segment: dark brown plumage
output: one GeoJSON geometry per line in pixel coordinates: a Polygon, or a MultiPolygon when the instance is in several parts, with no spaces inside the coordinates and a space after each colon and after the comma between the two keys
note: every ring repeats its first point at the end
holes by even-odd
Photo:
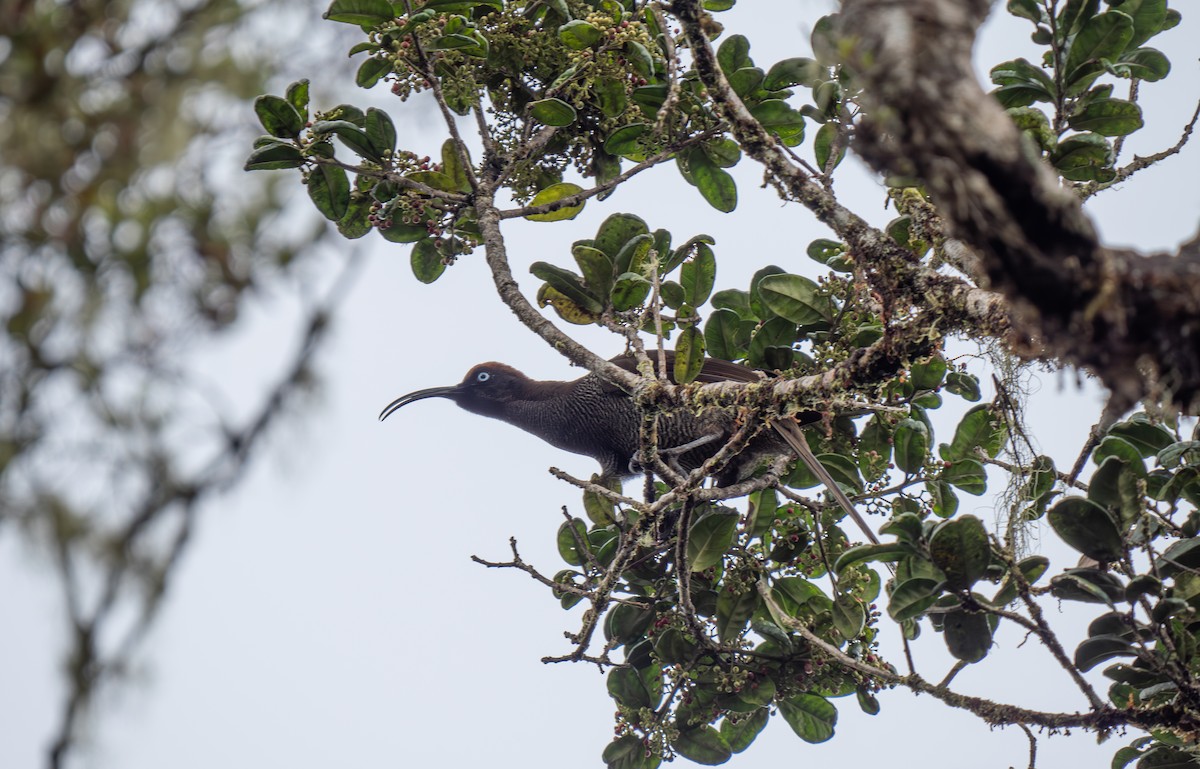
{"type": "MultiPolygon", "coordinates": [[[[506,421],[564,450],[593,457],[599,462],[604,477],[625,477],[638,472],[633,460],[639,450],[641,416],[630,395],[593,372],[573,381],[538,381],[503,363],[489,362],[475,365],[459,384],[414,391],[395,400],[380,413],[381,421],[408,403],[431,397],[449,398],[467,411],[506,421]]],[[[738,427],[732,411],[714,408],[696,414],[682,411],[661,415],[658,426],[659,451],[672,463],[684,470],[693,470],[719,450],[738,427]]],[[[750,476],[765,458],[792,450],[807,463],[872,540],[874,535],[808,447],[799,424],[814,421],[821,415],[808,411],[797,419],[776,420],[773,430],[762,430],[716,479],[719,485],[728,485],[750,476]]],[[[753,369],[725,361],[706,358],[697,382],[757,381],[761,375],[753,369]]],[[[611,359],[613,363],[629,371],[636,371],[636,359],[630,354],[611,359]]],[[[666,351],[668,373],[673,369],[674,354],[666,351]]]]}

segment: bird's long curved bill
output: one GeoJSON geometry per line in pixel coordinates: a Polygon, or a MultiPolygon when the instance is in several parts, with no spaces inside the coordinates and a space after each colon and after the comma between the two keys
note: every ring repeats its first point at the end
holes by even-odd
{"type": "Polygon", "coordinates": [[[459,393],[457,386],[442,386],[420,390],[401,396],[387,405],[379,415],[380,422],[402,407],[417,400],[436,397],[443,397],[452,398],[459,393]]]}

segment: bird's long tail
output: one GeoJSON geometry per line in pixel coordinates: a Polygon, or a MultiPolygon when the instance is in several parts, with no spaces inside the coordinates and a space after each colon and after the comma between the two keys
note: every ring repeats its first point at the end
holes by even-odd
{"type": "Polygon", "coordinates": [[[879,544],[880,540],[847,496],[814,454],[809,446],[802,430],[794,420],[775,420],[772,425],[806,465],[821,481],[845,511],[854,521],[872,543],[879,544]]]}

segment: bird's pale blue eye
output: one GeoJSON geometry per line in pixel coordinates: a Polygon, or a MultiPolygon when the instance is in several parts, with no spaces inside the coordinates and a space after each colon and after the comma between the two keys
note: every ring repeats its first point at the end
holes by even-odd
{"type": "Polygon", "coordinates": [[[491,377],[490,372],[482,371],[477,374],[476,379],[479,382],[484,382],[488,381],[491,377]]]}

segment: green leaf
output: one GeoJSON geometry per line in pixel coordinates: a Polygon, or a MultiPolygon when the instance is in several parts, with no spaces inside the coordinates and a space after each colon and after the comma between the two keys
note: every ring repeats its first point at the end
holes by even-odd
{"type": "Polygon", "coordinates": [[[929,445],[929,431],[924,423],[910,418],[906,418],[897,424],[894,431],[894,455],[897,467],[907,474],[915,474],[923,468],[928,455],[929,445]]]}
{"type": "Polygon", "coordinates": [[[698,727],[681,731],[671,744],[673,749],[679,754],[696,763],[704,765],[716,765],[724,763],[732,756],[732,751],[725,737],[711,725],[702,725],[698,727]]]}
{"type": "Polygon", "coordinates": [[[953,439],[943,457],[951,461],[974,457],[976,449],[981,449],[990,457],[995,457],[1003,447],[1007,437],[1007,430],[1002,420],[995,415],[988,404],[982,404],[969,409],[958,425],[953,439]]]}
{"type": "MultiPolygon", "coordinates": [[[[427,44],[427,48],[432,51],[445,50],[453,50],[475,58],[487,58],[490,48],[487,38],[476,30],[470,30],[468,34],[447,34],[439,37],[427,44]]],[[[464,114],[466,103],[461,106],[450,105],[460,114],[464,114]]]]}
{"type": "Polygon", "coordinates": [[[630,733],[618,738],[608,745],[603,752],[602,758],[609,769],[657,769],[661,762],[661,756],[656,751],[647,751],[640,736],[630,733]]]}
{"type": "Polygon", "coordinates": [[[1168,9],[1166,0],[1125,0],[1120,6],[1120,11],[1131,16],[1134,30],[1132,38],[1128,44],[1127,48],[1136,48],[1163,30],[1167,20],[1168,9]]]}
{"type": "Polygon", "coordinates": [[[1007,5],[1007,9],[1011,15],[1025,18],[1036,23],[1041,23],[1045,18],[1045,12],[1036,0],[1008,0],[1007,5]]]}
{"type": "Polygon", "coordinates": [[[614,648],[618,646],[635,644],[643,639],[654,618],[654,611],[650,608],[626,603],[618,605],[611,609],[605,617],[604,631],[606,639],[614,642],[614,648]]]}
{"type": "Polygon", "coordinates": [[[1101,662],[1111,659],[1124,656],[1137,656],[1136,648],[1130,641],[1122,637],[1114,635],[1102,635],[1087,638],[1077,646],[1074,657],[1075,666],[1083,672],[1091,669],[1101,662]]]}
{"type": "MultiPolygon", "coordinates": [[[[567,182],[562,182],[548,186],[538,192],[530,202],[531,206],[549,204],[577,194],[583,191],[583,188],[576,184],[567,182]]],[[[566,206],[544,213],[526,215],[526,219],[537,222],[549,222],[569,220],[573,219],[583,210],[585,203],[582,201],[574,205],[566,206]]]]}
{"type": "Polygon", "coordinates": [[[484,6],[489,7],[497,11],[503,10],[503,0],[428,0],[424,3],[423,8],[445,12],[464,12],[476,7],[484,6]]]}
{"type": "Polygon", "coordinates": [[[692,572],[700,572],[719,564],[734,542],[739,515],[735,510],[715,509],[693,522],[689,530],[687,557],[689,567],[692,572]]]}
{"type": "Polygon", "coordinates": [[[829,122],[822,125],[818,130],[813,142],[814,154],[818,170],[825,174],[838,166],[845,157],[847,145],[845,141],[837,142],[840,130],[834,122],[829,122]],[[834,144],[838,144],[838,153],[831,167],[830,159],[834,144]]]}
{"type": "MultiPolygon", "coordinates": [[[[372,226],[368,218],[373,202],[368,193],[364,193],[357,196],[351,196],[347,210],[343,217],[337,221],[337,227],[342,236],[351,240],[363,237],[370,232],[372,226]]],[[[364,181],[360,179],[360,184],[364,181]]]]}
{"type": "MultiPolygon", "coordinates": [[[[1032,586],[1049,569],[1050,560],[1043,556],[1030,556],[1019,561],[1017,566],[1027,582],[1032,586]]],[[[1017,598],[1019,594],[1019,587],[1017,582],[1010,573],[1005,575],[995,596],[990,603],[995,606],[1005,606],[1017,598]]]]}
{"type": "Polygon", "coordinates": [[[631,264],[622,264],[618,256],[629,241],[641,235],[649,233],[649,228],[645,221],[636,215],[625,213],[614,213],[605,219],[598,229],[596,237],[592,245],[609,256],[621,271],[629,271],[631,264]]]}
{"type": "MultiPolygon", "coordinates": [[[[584,509],[589,519],[598,526],[611,526],[614,522],[614,516],[615,502],[600,494],[592,491],[584,491],[583,498],[584,509]]],[[[620,491],[619,487],[615,490],[620,491]]]]}
{"type": "Polygon", "coordinates": [[[665,243],[656,243],[656,237],[649,234],[642,234],[636,236],[625,243],[620,249],[615,258],[614,270],[619,273],[630,272],[649,279],[653,277],[655,271],[662,263],[659,256],[664,248],[669,252],[669,234],[665,243]],[[653,256],[654,264],[650,263],[653,256]]]}
{"type": "Polygon", "coordinates": [[[369,140],[364,129],[349,120],[328,120],[315,122],[312,127],[314,134],[319,135],[333,133],[352,151],[364,158],[380,162],[382,158],[369,140]]]}
{"type": "Polygon", "coordinates": [[[940,523],[934,530],[929,541],[930,557],[945,575],[948,587],[953,590],[969,590],[977,581],[985,576],[991,555],[987,532],[979,519],[969,514],[940,523]]]}
{"type": "Polygon", "coordinates": [[[1053,103],[1055,99],[1054,95],[1057,91],[1054,80],[1042,69],[1022,58],[996,65],[990,72],[991,81],[999,86],[992,94],[1006,108],[1025,107],[1035,102],[1053,103]]]}
{"type": "Polygon", "coordinates": [[[764,74],[762,70],[756,67],[744,67],[730,74],[727,79],[734,93],[741,98],[746,98],[760,87],[764,78],[764,74]]]}
{"type": "Polygon", "coordinates": [[[961,397],[969,402],[978,402],[982,396],[979,384],[978,378],[971,374],[957,371],[952,371],[947,374],[945,385],[946,390],[961,397]]]}
{"type": "Polygon", "coordinates": [[[939,581],[924,577],[916,577],[902,582],[893,590],[887,610],[890,617],[897,622],[918,617],[937,601],[940,594],[936,589],[939,581]]]}
{"type": "Polygon", "coordinates": [[[264,129],[273,136],[281,138],[293,139],[305,128],[305,119],[293,104],[283,98],[272,95],[259,95],[254,102],[255,112],[264,129]]]}
{"type": "Polygon", "coordinates": [[[378,156],[382,156],[392,153],[395,149],[397,138],[396,129],[390,116],[384,111],[371,107],[366,110],[364,128],[367,139],[378,156]]]}
{"type": "Polygon", "coordinates": [[[691,382],[700,374],[704,361],[705,354],[704,337],[700,330],[694,326],[690,326],[682,330],[676,343],[673,375],[678,384],[685,384],[691,382]]]}
{"type": "Polygon", "coordinates": [[[358,86],[365,89],[369,89],[375,85],[387,74],[392,71],[392,64],[388,59],[373,57],[369,57],[363,61],[356,72],[355,81],[358,86]]]}
{"type": "Polygon", "coordinates": [[[1091,70],[1085,66],[1106,59],[1116,59],[1132,43],[1134,32],[1133,18],[1118,10],[1111,9],[1086,20],[1070,45],[1064,66],[1065,82],[1069,85],[1075,84],[1087,77],[1091,70]]]}
{"type": "Polygon", "coordinates": [[[1050,151],[1056,146],[1057,140],[1046,115],[1039,109],[1028,107],[1013,107],[1006,110],[1009,116],[1017,127],[1033,140],[1042,151],[1050,151]]]}
{"type": "Polygon", "coordinates": [[[592,47],[603,38],[603,32],[591,23],[580,19],[576,19],[568,22],[558,28],[558,38],[569,48],[575,50],[581,50],[592,47]]]}
{"type": "Polygon", "coordinates": [[[544,262],[535,262],[530,267],[530,272],[548,284],[586,312],[598,315],[603,311],[603,306],[599,299],[584,287],[579,277],[573,273],[569,271],[544,262]]]}
{"type": "Polygon", "coordinates": [[[973,459],[960,459],[952,462],[949,467],[945,468],[940,475],[941,480],[967,493],[977,496],[982,495],[987,489],[987,478],[986,473],[981,463],[973,459]]]}
{"type": "Polygon", "coordinates": [[[721,137],[704,143],[701,146],[704,151],[715,164],[723,168],[728,168],[737,164],[741,157],[741,150],[737,142],[727,137],[721,137]]]}
{"type": "Polygon", "coordinates": [[[786,318],[773,317],[757,329],[751,338],[747,356],[749,365],[770,370],[781,370],[791,367],[793,360],[792,346],[796,340],[796,324],[786,318]]]}
{"type": "Polygon", "coordinates": [[[282,141],[273,137],[264,137],[257,142],[255,148],[246,160],[244,167],[245,171],[260,170],[271,170],[293,168],[303,165],[305,159],[297,147],[291,143],[282,141]]]}
{"type": "Polygon", "coordinates": [[[392,226],[380,229],[381,234],[387,241],[398,243],[414,243],[429,238],[429,233],[426,227],[418,225],[410,225],[394,220],[392,226]]]}
{"type": "Polygon", "coordinates": [[[308,193],[315,206],[326,218],[336,222],[345,215],[349,205],[350,187],[348,176],[343,168],[322,164],[311,170],[307,178],[308,193]]]}
{"type": "Polygon", "coordinates": [[[752,277],[750,285],[749,298],[750,309],[752,317],[764,321],[776,317],[776,313],[770,310],[763,300],[759,290],[759,284],[767,276],[786,273],[783,269],[773,264],[756,271],[752,277]]]}
{"type": "Polygon", "coordinates": [[[915,363],[911,366],[909,380],[916,390],[934,390],[942,384],[948,369],[945,359],[940,355],[935,355],[926,360],[915,363]]]}
{"type": "Polygon", "coordinates": [[[1115,521],[1106,509],[1087,499],[1076,497],[1069,497],[1058,502],[1046,515],[1049,523],[1063,541],[1074,549],[1100,562],[1109,562],[1117,560],[1124,554],[1124,543],[1115,521]]]}
{"type": "Polygon", "coordinates": [[[1135,418],[1115,424],[1109,431],[1109,435],[1120,438],[1134,446],[1142,457],[1149,457],[1157,455],[1175,442],[1174,436],[1162,426],[1151,423],[1143,417],[1139,419],[1135,418]]]}
{"type": "Polygon", "coordinates": [[[787,102],[777,99],[767,99],[750,108],[751,115],[767,130],[778,135],[786,146],[797,146],[803,139],[805,125],[803,113],[792,108],[787,102]]]}
{"type": "Polygon", "coordinates": [[[1062,140],[1050,155],[1050,162],[1064,178],[1073,181],[1109,181],[1117,176],[1112,167],[1112,147],[1106,139],[1097,133],[1079,133],[1062,140]]]}
{"type": "Polygon", "coordinates": [[[386,0],[334,0],[323,16],[327,20],[364,26],[374,26],[395,19],[395,14],[390,3],[386,0]]]}
{"type": "Polygon", "coordinates": [[[696,249],[694,256],[684,264],[681,270],[680,282],[683,287],[686,302],[693,307],[700,307],[707,301],[711,293],[715,282],[716,262],[712,249],[708,245],[701,243],[696,249]]]}
{"type": "Polygon", "coordinates": [[[934,514],[941,518],[949,518],[957,511],[959,502],[956,494],[950,485],[940,479],[934,479],[926,482],[926,488],[934,514]]]}
{"type": "Polygon", "coordinates": [[[1066,0],[1059,13],[1057,20],[1057,35],[1064,40],[1077,34],[1084,23],[1093,18],[1099,9],[1099,0],[1066,0]]]}
{"type": "Polygon", "coordinates": [[[1112,605],[1116,602],[1124,599],[1124,586],[1117,577],[1103,570],[1091,568],[1075,568],[1051,578],[1051,594],[1060,599],[1112,605]]]}
{"type": "Polygon", "coordinates": [[[858,473],[857,465],[849,457],[835,453],[828,452],[816,455],[819,462],[824,466],[831,476],[838,484],[855,493],[861,493],[864,489],[862,480],[858,473]]]}
{"type": "Polygon", "coordinates": [[[599,104],[601,113],[607,117],[612,118],[623,114],[628,104],[624,82],[615,78],[602,78],[592,84],[594,93],[599,104]]]}
{"type": "Polygon", "coordinates": [[[892,450],[891,430],[886,422],[875,414],[868,422],[860,435],[858,445],[858,465],[863,477],[867,481],[874,481],[885,473],[891,460],[892,450]]]}
{"type": "MultiPolygon", "coordinates": [[[[740,753],[749,747],[768,722],[770,717],[769,708],[763,707],[751,712],[747,717],[741,718],[726,716],[721,723],[720,730],[731,750],[735,753],[740,753]]],[[[765,679],[768,683],[771,679],[765,679]]]]}
{"type": "Polygon", "coordinates": [[[1200,539],[1191,538],[1175,542],[1166,549],[1160,557],[1161,569],[1164,576],[1172,576],[1182,571],[1194,571],[1200,569],[1200,539]]]}
{"type": "Polygon", "coordinates": [[[851,595],[839,594],[835,599],[832,611],[832,615],[834,626],[842,637],[849,641],[859,636],[866,624],[866,611],[863,602],[851,595]]]}
{"type": "Polygon", "coordinates": [[[732,35],[722,42],[717,51],[718,64],[727,77],[737,70],[754,65],[749,55],[750,43],[744,35],[732,35]]]}
{"type": "Polygon", "coordinates": [[[529,108],[531,115],[536,119],[548,126],[561,127],[571,125],[576,119],[576,111],[571,105],[560,99],[552,98],[530,102],[529,108]]]}
{"type": "Polygon", "coordinates": [[[716,607],[716,620],[719,640],[723,643],[729,643],[737,639],[746,628],[748,622],[762,601],[759,594],[752,586],[748,589],[734,590],[727,585],[719,592],[716,607]]]}
{"type": "Polygon", "coordinates": [[[650,131],[651,126],[646,123],[634,123],[617,128],[605,141],[604,148],[609,154],[625,157],[638,162],[645,159],[646,153],[638,140],[650,131]]]}
{"type": "Polygon", "coordinates": [[[1161,80],[1169,74],[1171,67],[1170,62],[1164,54],[1154,48],[1138,48],[1122,55],[1113,65],[1113,71],[1117,76],[1125,78],[1134,78],[1150,82],[1161,80]]]}
{"type": "Polygon", "coordinates": [[[651,282],[637,273],[627,272],[618,276],[611,291],[611,299],[614,309],[619,312],[627,311],[640,306],[644,303],[652,288],[651,282]]]}
{"type": "Polygon", "coordinates": [[[742,320],[753,320],[757,319],[750,307],[750,301],[749,292],[736,289],[724,289],[714,294],[711,301],[713,307],[719,309],[725,309],[735,312],[742,320]]]}
{"type": "Polygon", "coordinates": [[[611,669],[607,679],[607,688],[610,696],[620,704],[629,708],[650,708],[657,704],[643,677],[643,672],[631,667],[618,668],[611,669]]]}
{"type": "Polygon", "coordinates": [[[614,267],[610,258],[603,252],[593,247],[577,243],[572,246],[572,254],[589,290],[598,297],[605,297],[610,294],[614,281],[614,267]]]}
{"type": "Polygon", "coordinates": [[[1091,131],[1104,136],[1122,136],[1130,134],[1143,126],[1142,113],[1140,107],[1132,102],[1119,99],[1098,99],[1087,103],[1083,110],[1071,115],[1068,120],[1069,127],[1078,131],[1091,131]]]}
{"type": "Polygon", "coordinates": [[[556,289],[552,285],[545,283],[539,289],[536,296],[536,300],[539,307],[551,306],[560,317],[570,323],[577,325],[590,325],[599,321],[600,315],[581,306],[566,295],[556,289]]]}
{"type": "Polygon", "coordinates": [[[992,644],[992,634],[987,615],[981,612],[970,612],[958,610],[946,613],[942,619],[944,635],[948,650],[955,658],[970,663],[980,662],[987,654],[992,644]]]}
{"type": "Polygon", "coordinates": [[[563,560],[569,564],[577,566],[581,565],[587,560],[579,548],[581,543],[587,543],[587,525],[582,519],[573,518],[569,521],[564,521],[559,527],[556,540],[558,551],[563,560]]]}
{"type": "Polygon", "coordinates": [[[664,304],[668,307],[674,310],[680,309],[685,303],[684,293],[682,287],[676,282],[668,280],[661,283],[660,288],[660,296],[664,304]]]}
{"type": "Polygon", "coordinates": [[[442,256],[437,250],[433,241],[427,239],[419,241],[414,247],[411,256],[411,267],[415,277],[421,282],[427,284],[434,282],[445,270],[446,266],[442,256]]]}
{"type": "Polygon", "coordinates": [[[711,206],[724,213],[732,212],[737,206],[737,192],[736,185],[731,175],[716,165],[701,148],[692,148],[680,157],[684,162],[687,174],[705,199],[711,206]]]}
{"type": "Polygon", "coordinates": [[[824,70],[815,60],[803,57],[785,59],[777,63],[770,68],[762,84],[765,89],[769,91],[781,90],[796,85],[810,86],[816,82],[824,76],[824,70]]]}
{"type": "Polygon", "coordinates": [[[800,693],[781,701],[778,706],[780,713],[798,736],[806,742],[816,744],[832,738],[837,720],[837,711],[834,705],[825,698],[812,694],[800,693]]]}
{"type": "Polygon", "coordinates": [[[649,51],[641,43],[631,40],[625,43],[623,49],[627,60],[635,72],[643,78],[650,79],[654,77],[654,62],[649,51]]]}
{"type": "Polygon", "coordinates": [[[705,341],[707,350],[711,356],[723,360],[737,360],[745,356],[754,324],[750,321],[743,321],[735,311],[728,309],[718,309],[711,312],[705,326],[705,341]]]}
{"type": "Polygon", "coordinates": [[[285,97],[288,101],[305,120],[307,120],[309,100],[309,81],[306,79],[301,79],[290,84],[286,90],[285,97]]]}
{"type": "Polygon", "coordinates": [[[833,309],[828,297],[821,295],[819,286],[814,282],[800,275],[788,274],[777,274],[764,277],[756,284],[762,301],[773,313],[799,325],[806,326],[829,323],[833,316],[833,309]]]}
{"type": "Polygon", "coordinates": [[[778,507],[778,498],[774,489],[768,488],[751,493],[748,498],[748,517],[746,528],[752,536],[762,536],[773,527],[778,507]]]}

